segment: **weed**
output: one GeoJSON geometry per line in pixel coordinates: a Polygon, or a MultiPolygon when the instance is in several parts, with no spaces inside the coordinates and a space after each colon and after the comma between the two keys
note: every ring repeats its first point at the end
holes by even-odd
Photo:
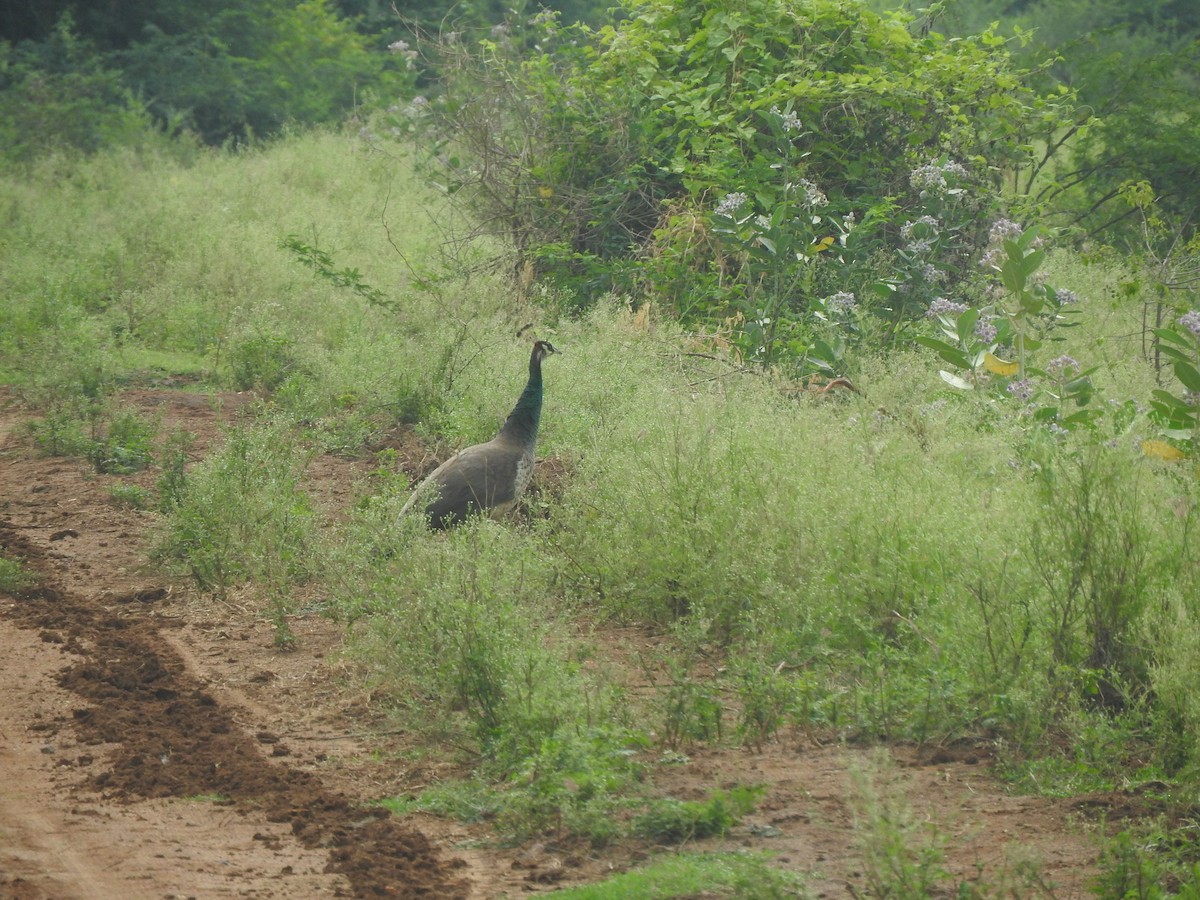
{"type": "Polygon", "coordinates": [[[76,410],[65,406],[51,411],[40,420],[32,421],[28,426],[35,444],[42,452],[52,456],[68,456],[85,455],[90,449],[92,445],[87,433],[87,423],[76,410]]]}
{"type": "Polygon", "coordinates": [[[31,423],[29,427],[36,445],[44,452],[56,456],[85,456],[100,473],[125,475],[140,471],[152,462],[157,425],[133,409],[76,399],[72,402],[60,404],[41,420],[31,423]]]}
{"type": "Polygon", "coordinates": [[[239,390],[260,390],[269,394],[278,389],[296,369],[297,365],[293,340],[277,335],[268,334],[249,337],[234,344],[228,351],[227,362],[231,370],[234,386],[239,390]]]}
{"type": "Polygon", "coordinates": [[[22,561],[0,554],[0,591],[15,595],[33,586],[37,579],[28,569],[22,561]]]}
{"type": "Polygon", "coordinates": [[[1136,628],[1147,603],[1152,579],[1147,537],[1147,520],[1141,512],[1141,475],[1128,459],[1098,446],[1074,455],[1058,454],[1049,465],[1042,465],[1038,482],[1044,499],[1043,516],[1032,523],[1027,549],[1045,586],[1048,602],[1048,630],[1055,663],[1065,670],[1080,672],[1078,688],[1088,701],[1117,712],[1144,690],[1149,676],[1147,659],[1136,628]]]}
{"type": "Polygon", "coordinates": [[[150,496],[148,491],[139,485],[133,484],[114,484],[109,489],[109,495],[115,505],[136,510],[144,510],[150,506],[150,496]]]}
{"type": "Polygon", "coordinates": [[[273,627],[273,643],[276,649],[284,651],[291,651],[297,647],[298,641],[289,621],[291,610],[290,604],[277,594],[273,594],[267,605],[267,613],[273,627]]]}
{"type": "Polygon", "coordinates": [[[739,786],[726,791],[716,791],[705,801],[683,801],[672,798],[665,798],[654,802],[647,811],[635,818],[632,829],[635,833],[661,843],[680,844],[695,839],[723,836],[745,815],[753,810],[764,793],[764,788],[756,786],[739,786]]]}
{"type": "Polygon", "coordinates": [[[140,471],[152,462],[157,426],[135,410],[118,408],[105,427],[100,427],[101,435],[93,439],[87,454],[98,472],[125,475],[140,471]]]}
{"type": "Polygon", "coordinates": [[[415,797],[405,798],[390,798],[382,801],[382,805],[399,815],[416,810],[424,811],[472,823],[493,819],[502,810],[504,803],[503,793],[482,781],[473,779],[441,782],[425,790],[415,797]]]}
{"type": "Polygon", "coordinates": [[[893,898],[900,900],[923,900],[933,895],[938,884],[947,874],[942,866],[942,839],[934,830],[922,836],[909,811],[898,797],[888,795],[879,789],[877,779],[862,768],[852,773],[857,837],[864,861],[864,873],[871,896],[893,898]]]}
{"type": "Polygon", "coordinates": [[[189,451],[195,442],[195,436],[186,430],[177,429],[169,433],[160,452],[160,473],[156,483],[158,494],[158,505],[161,512],[169,512],[180,504],[185,496],[186,486],[186,475],[185,468],[189,458],[189,451]]]}
{"type": "Polygon", "coordinates": [[[698,676],[689,670],[686,660],[673,658],[666,660],[669,682],[659,693],[659,701],[661,722],[660,735],[663,743],[672,750],[691,743],[719,740],[722,734],[724,712],[718,688],[709,676],[698,676]]]}
{"type": "Polygon", "coordinates": [[[172,511],[153,555],[160,561],[182,563],[202,588],[222,594],[238,582],[253,578],[276,585],[306,579],[315,564],[310,554],[314,539],[313,514],[307,497],[297,486],[304,460],[302,451],[288,432],[269,425],[257,428],[232,429],[223,448],[196,465],[189,474],[181,497],[172,511]]]}
{"type": "Polygon", "coordinates": [[[1167,900],[1174,897],[1180,900],[1197,900],[1200,896],[1200,863],[1172,865],[1160,851],[1163,844],[1170,844],[1177,840],[1160,833],[1136,833],[1125,829],[1106,844],[1100,859],[1101,871],[1095,882],[1094,893],[1099,900],[1167,900]]]}

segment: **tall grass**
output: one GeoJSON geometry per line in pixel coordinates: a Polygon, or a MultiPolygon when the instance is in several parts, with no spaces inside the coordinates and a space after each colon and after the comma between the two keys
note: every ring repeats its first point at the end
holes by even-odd
{"type": "MultiPolygon", "coordinates": [[[[449,225],[401,161],[374,156],[341,134],[312,133],[239,155],[202,154],[189,161],[122,154],[98,157],[66,172],[47,161],[25,181],[1,180],[0,286],[12,301],[0,307],[0,373],[29,397],[89,409],[149,362],[202,372],[213,383],[260,392],[272,410],[193,468],[171,463],[163,551],[218,591],[249,578],[282,599],[302,579],[327,594],[329,611],[349,622],[353,652],[405,720],[473,753],[484,776],[504,782],[514,825],[557,822],[604,835],[617,795],[637,780],[630,754],[653,738],[676,745],[735,738],[759,745],[795,728],[851,737],[930,739],[986,735],[1036,755],[1048,733],[1088,741],[1084,721],[1113,721],[1161,772],[1194,775],[1200,762],[1199,626],[1196,473],[1139,455],[1146,419],[1095,440],[1057,437],[985,399],[948,390],[928,354],[904,351],[854,361],[858,393],[811,394],[767,371],[746,371],[720,349],[616,298],[580,319],[562,318],[469,262],[441,230],[449,225]],[[567,474],[543,518],[436,535],[395,517],[410,485],[398,472],[367,482],[343,526],[319,529],[298,477],[310,452],[364,453],[371,432],[412,421],[426,440],[447,450],[490,437],[522,388],[529,344],[514,337],[526,322],[564,351],[547,362],[540,454],[559,458],[567,474]],[[625,700],[582,623],[626,622],[658,636],[663,657],[656,698],[635,706],[625,700]],[[339,281],[305,266],[284,243],[291,236],[354,274],[339,281]],[[50,348],[58,365],[36,362],[50,348]]],[[[1061,253],[1048,264],[1084,298],[1079,328],[1064,331],[1064,350],[1093,365],[1108,397],[1143,402],[1155,376],[1139,355],[1140,298],[1120,289],[1131,273],[1061,253]]]]}

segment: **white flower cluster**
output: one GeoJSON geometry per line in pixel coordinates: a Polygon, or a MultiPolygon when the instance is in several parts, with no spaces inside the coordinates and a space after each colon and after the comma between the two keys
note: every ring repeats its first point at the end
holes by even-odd
{"type": "Polygon", "coordinates": [[[718,202],[714,210],[716,215],[728,217],[733,217],[748,200],[747,194],[743,192],[729,192],[718,202]]]}
{"type": "Polygon", "coordinates": [[[795,112],[790,110],[786,111],[781,110],[778,106],[773,106],[770,111],[773,114],[780,117],[782,126],[785,132],[799,132],[804,128],[799,117],[795,112]]]}
{"type": "Polygon", "coordinates": [[[951,187],[950,180],[964,178],[968,175],[966,168],[956,161],[950,160],[943,163],[932,162],[918,167],[910,172],[910,185],[920,192],[920,196],[955,194],[963,193],[963,189],[951,187]]]}

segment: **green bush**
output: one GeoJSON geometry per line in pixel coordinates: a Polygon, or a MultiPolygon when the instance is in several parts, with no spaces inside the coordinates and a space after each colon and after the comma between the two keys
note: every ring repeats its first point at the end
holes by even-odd
{"type": "Polygon", "coordinates": [[[598,31],[560,28],[550,15],[532,20],[537,54],[523,55],[524,42],[507,34],[473,47],[447,41],[433,49],[444,77],[444,94],[409,108],[400,120],[429,137],[440,183],[458,191],[486,222],[498,223],[520,252],[589,299],[613,289],[658,296],[686,321],[744,328],[743,355],[766,360],[828,356],[818,300],[846,291],[891,325],[882,332],[890,337],[905,313],[905,293],[888,287],[933,289],[915,273],[936,279],[968,272],[967,262],[986,242],[993,172],[1025,165],[1027,137],[1059,114],[1057,101],[1029,90],[1000,38],[990,33],[951,42],[934,32],[913,36],[906,16],[879,17],[858,0],[756,0],[750,4],[711,0],[700,5],[653,0],[626,5],[621,24],[598,31]],[[954,207],[955,221],[939,240],[901,232],[938,198],[954,207]]]}
{"type": "Polygon", "coordinates": [[[754,809],[763,793],[761,788],[741,786],[727,791],[716,791],[705,801],[683,801],[672,798],[665,798],[652,804],[650,808],[634,820],[633,829],[637,834],[662,842],[676,844],[696,839],[724,836],[742,817],[754,809]]]}
{"type": "Polygon", "coordinates": [[[43,45],[0,43],[0,158],[7,162],[25,163],[57,151],[69,153],[91,153],[108,146],[134,146],[157,138],[149,112],[122,80],[120,71],[106,65],[93,46],[72,33],[73,21],[66,15],[43,45]]]}
{"type": "Polygon", "coordinates": [[[277,595],[287,584],[305,580],[314,573],[315,527],[313,510],[307,497],[299,487],[299,478],[305,462],[305,452],[286,428],[269,425],[231,429],[223,446],[195,465],[185,476],[182,488],[172,482],[177,497],[153,554],[161,562],[181,565],[203,589],[223,594],[238,584],[253,579],[277,595]]]}

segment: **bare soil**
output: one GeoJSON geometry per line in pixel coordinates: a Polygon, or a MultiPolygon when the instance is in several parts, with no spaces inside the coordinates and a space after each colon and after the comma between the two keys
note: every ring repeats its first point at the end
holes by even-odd
{"type": "MultiPolygon", "coordinates": [[[[501,847],[485,827],[421,814],[400,818],[372,804],[384,797],[417,792],[441,779],[463,774],[447,753],[415,754],[417,737],[397,731],[348,671],[341,627],[316,614],[293,616],[294,650],[275,646],[273,627],[252,597],[215,600],[149,566],[146,545],[156,516],[114,503],[113,483],[154,484],[153,470],[128,479],[96,474],[85,461],[40,456],[20,426],[35,414],[0,392],[0,551],[39,574],[39,586],[15,595],[0,594],[0,898],[339,897],[510,898],[603,879],[669,849],[627,842],[600,850],[552,839],[520,847],[501,847]]],[[[945,866],[962,881],[1003,879],[1021,860],[1036,862],[1042,875],[1013,896],[1083,897],[1094,874],[1101,821],[1140,812],[1139,797],[1128,793],[1058,800],[1013,795],[991,772],[988,746],[853,748],[794,734],[760,749],[701,749],[655,768],[655,789],[685,799],[705,798],[714,788],[753,782],[767,786],[761,806],[725,838],[692,843],[686,850],[771,850],[778,865],[808,874],[813,895],[832,898],[870,896],[849,774],[859,767],[883,773],[882,791],[902,801],[916,821],[933,823],[945,840],[945,866]]],[[[222,425],[247,412],[247,397],[155,388],[128,392],[124,400],[196,435],[196,456],[220,440],[222,425]]],[[[367,463],[325,456],[310,466],[308,487],[333,516],[367,463]]],[[[413,474],[432,463],[413,435],[398,433],[391,442],[413,474]]],[[[627,649],[653,637],[624,629],[608,636],[613,646],[627,649]]]]}

